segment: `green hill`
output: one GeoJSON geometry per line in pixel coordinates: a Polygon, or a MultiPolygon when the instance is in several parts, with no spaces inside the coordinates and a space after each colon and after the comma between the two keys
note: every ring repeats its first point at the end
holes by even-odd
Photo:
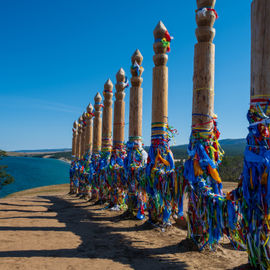
{"type": "MultiPolygon", "coordinates": [[[[244,139],[225,139],[219,141],[222,148],[225,152],[225,155],[228,156],[239,156],[243,155],[246,144],[246,140],[244,139]]],[[[187,157],[187,151],[188,145],[186,144],[184,145],[172,146],[171,148],[173,152],[175,159],[186,159],[187,157]]]]}

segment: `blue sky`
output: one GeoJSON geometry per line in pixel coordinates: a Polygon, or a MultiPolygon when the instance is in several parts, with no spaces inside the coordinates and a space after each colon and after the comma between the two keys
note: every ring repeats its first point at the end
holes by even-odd
{"type": "MultiPolygon", "coordinates": [[[[81,0],[0,0],[0,97],[1,103],[0,110],[1,120],[0,149],[11,150],[71,147],[72,123],[82,114],[89,102],[93,102],[93,98],[97,91],[102,92],[105,81],[109,78],[115,83],[115,75],[121,66],[130,78],[131,56],[137,47],[144,57],[143,66],[145,70],[143,74],[143,135],[146,146],[150,143],[152,81],[153,31],[158,21],[162,20],[170,33],[175,38],[171,44],[168,63],[169,71],[169,124],[178,129],[179,134],[176,138],[176,144],[188,143],[191,123],[193,60],[195,39],[195,14],[196,0],[181,1],[177,0],[165,1],[155,0],[141,1],[105,0],[101,1],[81,0]]],[[[215,112],[218,116],[221,138],[244,138],[247,133],[247,125],[246,114],[249,104],[250,68],[250,8],[251,0],[217,0],[216,9],[220,18],[215,22],[216,34],[214,42],[216,46],[215,112]]],[[[126,123],[128,123],[129,100],[129,89],[126,89],[126,123]]],[[[128,124],[126,128],[126,139],[128,136],[128,124]]]]}

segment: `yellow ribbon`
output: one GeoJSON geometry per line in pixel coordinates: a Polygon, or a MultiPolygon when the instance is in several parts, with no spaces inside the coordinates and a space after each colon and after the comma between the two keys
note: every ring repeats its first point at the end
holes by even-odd
{"type": "Polygon", "coordinates": [[[252,190],[253,188],[253,184],[252,173],[252,169],[250,167],[250,183],[252,190]]]}
{"type": "Polygon", "coordinates": [[[266,169],[265,169],[261,179],[261,184],[266,185],[267,183],[268,177],[268,173],[267,175],[266,169]]]}
{"type": "Polygon", "coordinates": [[[199,164],[199,161],[196,159],[195,158],[193,163],[194,169],[194,171],[195,177],[199,176],[203,174],[203,170],[201,168],[199,164]]]}
{"type": "Polygon", "coordinates": [[[218,171],[210,166],[211,165],[208,165],[208,169],[212,178],[217,182],[220,183],[222,182],[220,177],[218,171]]]}
{"type": "Polygon", "coordinates": [[[157,149],[157,155],[155,159],[155,163],[154,167],[157,167],[157,164],[158,160],[162,160],[161,161],[165,166],[169,166],[169,162],[163,158],[160,154],[160,149],[157,149]]]}

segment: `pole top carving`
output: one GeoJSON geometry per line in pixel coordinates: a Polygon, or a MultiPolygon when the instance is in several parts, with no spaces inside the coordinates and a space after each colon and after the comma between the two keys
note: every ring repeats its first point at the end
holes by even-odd
{"type": "Polygon", "coordinates": [[[198,8],[196,11],[196,22],[198,26],[196,30],[196,35],[198,42],[213,42],[216,33],[214,28],[213,27],[215,22],[218,17],[217,13],[214,8],[215,6],[216,0],[197,0],[197,4],[198,8]]]}
{"type": "Polygon", "coordinates": [[[112,106],[113,89],[113,85],[110,79],[108,79],[104,85],[104,89],[103,93],[104,99],[104,105],[111,106],[112,106]],[[108,102],[110,103],[107,103],[108,102]]]}
{"type": "Polygon", "coordinates": [[[83,119],[81,115],[78,120],[78,133],[81,134],[82,133],[83,125],[83,119]]]}
{"type": "Polygon", "coordinates": [[[80,121],[82,132],[84,130],[85,124],[86,115],[85,112],[81,115],[80,120],[82,121],[80,121]]]}
{"type": "Polygon", "coordinates": [[[132,64],[131,69],[131,73],[132,77],[131,79],[131,83],[133,87],[140,87],[142,83],[143,79],[141,77],[144,70],[142,66],[141,65],[143,60],[143,56],[142,55],[138,49],[136,49],[136,50],[132,56],[131,59],[132,64]]]}
{"type": "Polygon", "coordinates": [[[125,70],[124,72],[123,68],[120,68],[116,75],[117,84],[118,83],[125,82],[126,77],[125,74],[125,70]]]}
{"type": "Polygon", "coordinates": [[[138,65],[141,65],[143,60],[143,57],[140,51],[138,50],[140,49],[136,49],[136,50],[132,56],[131,61],[133,65],[134,65],[136,61],[138,65]]]}
{"type": "Polygon", "coordinates": [[[90,116],[88,117],[92,118],[93,107],[91,103],[90,102],[86,109],[88,114],[90,114],[90,116]]]}
{"type": "Polygon", "coordinates": [[[87,120],[87,113],[85,111],[82,116],[84,122],[85,121],[87,120]]]}
{"type": "Polygon", "coordinates": [[[153,58],[155,66],[165,66],[168,60],[168,56],[166,53],[170,51],[170,42],[172,38],[169,34],[167,29],[161,20],[159,22],[154,30],[154,37],[155,41],[153,47],[155,54],[153,58]]]}
{"type": "Polygon", "coordinates": [[[104,97],[104,106],[106,106],[110,107],[112,105],[113,89],[113,84],[111,80],[110,79],[110,78],[105,82],[104,87],[103,95],[104,97]]]}
{"type": "Polygon", "coordinates": [[[128,85],[128,81],[126,77],[125,72],[122,67],[121,69],[117,72],[116,77],[117,82],[115,86],[116,90],[116,92],[115,94],[116,100],[123,100],[125,96],[125,94],[124,90],[128,85]]]}
{"type": "Polygon", "coordinates": [[[74,121],[73,126],[72,132],[73,130],[73,135],[77,135],[77,133],[78,129],[77,131],[78,125],[77,121],[74,121]]]}
{"type": "Polygon", "coordinates": [[[99,92],[98,92],[95,97],[94,99],[95,101],[94,107],[95,109],[95,116],[99,115],[100,117],[101,108],[102,106],[101,101],[102,103],[102,98],[99,92]]]}
{"type": "Polygon", "coordinates": [[[109,90],[107,91],[111,92],[113,88],[113,85],[110,79],[110,78],[105,82],[104,86],[104,90],[109,90]]]}

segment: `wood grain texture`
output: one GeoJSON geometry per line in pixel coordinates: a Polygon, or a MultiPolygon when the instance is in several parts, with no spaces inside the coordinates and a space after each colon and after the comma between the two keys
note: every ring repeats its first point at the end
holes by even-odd
{"type": "Polygon", "coordinates": [[[101,110],[101,106],[102,98],[100,94],[98,92],[95,97],[95,104],[94,106],[95,110],[94,114],[95,116],[94,120],[93,135],[93,153],[97,154],[100,153],[101,149],[102,131],[102,121],[101,114],[102,114],[101,110]]]}
{"type": "Polygon", "coordinates": [[[72,146],[72,155],[73,157],[77,157],[77,152],[76,148],[77,144],[77,140],[78,132],[77,133],[78,124],[76,120],[73,124],[73,131],[72,146]]]}
{"type": "Polygon", "coordinates": [[[85,139],[85,152],[86,154],[90,154],[92,153],[93,137],[93,114],[92,116],[93,111],[93,107],[91,103],[87,106],[86,111],[87,109],[87,116],[85,122],[86,120],[86,125],[85,130],[86,128],[85,139]]]}
{"type": "Polygon", "coordinates": [[[104,99],[103,105],[104,105],[103,111],[102,126],[102,151],[109,148],[111,151],[112,145],[112,108],[113,100],[112,102],[113,94],[113,85],[110,79],[108,79],[104,85],[104,89],[103,93],[104,99]]]}
{"type": "MultiPolygon", "coordinates": [[[[142,135],[142,120],[143,94],[143,90],[141,86],[143,80],[141,77],[143,70],[142,66],[140,69],[138,73],[136,69],[132,68],[131,69],[131,76],[132,74],[131,83],[132,87],[130,89],[129,115],[129,137],[141,137],[142,135]]],[[[142,62],[143,58],[138,48],[132,56],[131,60],[133,67],[135,63],[141,67],[142,62]]]]}
{"type": "MultiPolygon", "coordinates": [[[[215,36],[215,30],[213,27],[216,17],[214,11],[208,10],[203,14],[197,11],[196,18],[196,22],[198,26],[196,30],[196,35],[198,42],[195,46],[194,61],[193,88],[192,126],[210,130],[213,125],[211,119],[214,115],[214,89],[215,67],[215,45],[212,43],[215,36]]],[[[214,0],[197,0],[198,9],[206,7],[210,7],[214,9],[216,1],[214,0]]]]}
{"type": "Polygon", "coordinates": [[[118,146],[116,145],[124,141],[124,137],[125,117],[125,103],[124,99],[125,95],[124,89],[125,91],[125,73],[123,69],[122,68],[117,72],[116,77],[117,82],[115,86],[116,90],[115,97],[116,99],[114,103],[114,116],[113,137],[113,146],[118,146]]]}
{"type": "Polygon", "coordinates": [[[270,98],[270,0],[253,0],[251,8],[251,88],[250,92],[251,98],[270,98]]]}
{"type": "MultiPolygon", "coordinates": [[[[168,57],[166,53],[167,52],[167,48],[163,46],[162,42],[155,42],[153,46],[155,54],[153,58],[155,66],[153,69],[152,94],[152,123],[160,122],[167,123],[168,121],[168,69],[166,65],[167,63],[168,57]]],[[[160,21],[154,30],[154,36],[155,40],[163,38],[165,33],[167,30],[163,23],[160,21]]]]}

